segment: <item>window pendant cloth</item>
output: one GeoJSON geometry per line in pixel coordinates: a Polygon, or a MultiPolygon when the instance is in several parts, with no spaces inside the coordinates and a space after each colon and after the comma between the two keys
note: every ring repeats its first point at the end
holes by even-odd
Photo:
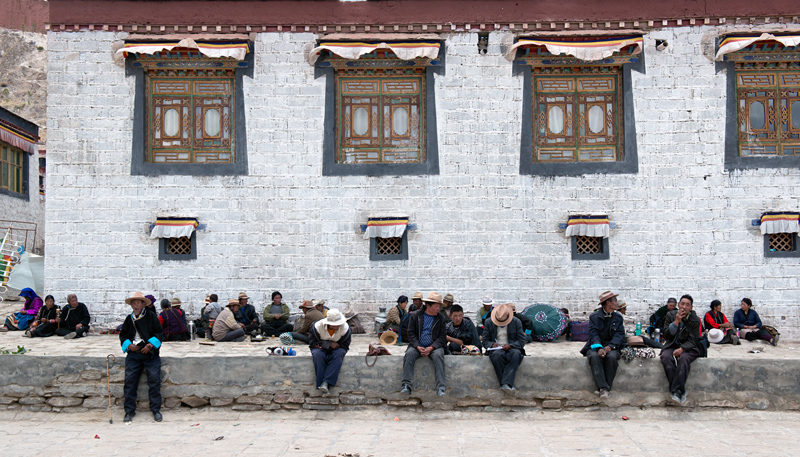
{"type": "Polygon", "coordinates": [[[615,53],[628,46],[635,45],[633,54],[638,54],[642,52],[643,42],[643,36],[625,36],[627,37],[603,38],[593,39],[586,41],[569,41],[562,39],[550,39],[542,37],[538,37],[520,38],[511,48],[509,52],[513,53],[517,48],[525,46],[544,46],[550,54],[555,55],[565,54],[573,56],[581,60],[588,61],[597,61],[611,56],[615,53]]]}
{"type": "Polygon", "coordinates": [[[566,237],[579,236],[587,236],[608,238],[610,231],[608,216],[597,216],[578,215],[574,216],[570,216],[568,220],[568,225],[565,233],[566,237]]]}
{"type": "Polygon", "coordinates": [[[799,222],[800,218],[800,213],[794,212],[766,212],[761,217],[761,231],[762,235],[780,233],[800,233],[800,226],[799,222]]]}
{"type": "Polygon", "coordinates": [[[393,238],[402,237],[408,225],[408,217],[369,217],[367,224],[367,228],[362,239],[377,238],[393,238]]]}
{"type": "MultiPolygon", "coordinates": [[[[115,52],[114,57],[115,62],[125,58],[130,54],[154,54],[158,52],[169,51],[179,48],[197,49],[204,57],[217,58],[225,57],[237,60],[244,60],[250,48],[248,39],[231,39],[235,37],[220,39],[212,35],[192,37],[184,37],[173,35],[168,35],[157,41],[144,39],[134,39],[126,41],[123,46],[115,52]]],[[[236,37],[243,37],[241,34],[236,37]]]]}
{"type": "Polygon", "coordinates": [[[377,49],[390,49],[400,60],[411,60],[417,58],[424,58],[433,59],[438,57],[441,44],[439,41],[406,41],[398,42],[376,41],[321,41],[318,46],[311,51],[308,56],[308,63],[314,65],[318,58],[321,51],[327,50],[340,57],[347,59],[354,60],[377,49]]]}
{"type": "Polygon", "coordinates": [[[767,33],[763,33],[759,36],[737,36],[733,35],[725,37],[720,44],[719,49],[714,59],[720,61],[724,60],[724,56],[729,53],[735,52],[747,47],[756,42],[761,41],[777,41],[787,47],[792,47],[800,45],[800,35],[782,35],[778,36],[767,33]]]}
{"type": "Polygon", "coordinates": [[[171,238],[190,237],[192,233],[197,227],[198,223],[196,218],[168,218],[157,218],[155,225],[151,232],[150,237],[153,238],[171,238]]]}

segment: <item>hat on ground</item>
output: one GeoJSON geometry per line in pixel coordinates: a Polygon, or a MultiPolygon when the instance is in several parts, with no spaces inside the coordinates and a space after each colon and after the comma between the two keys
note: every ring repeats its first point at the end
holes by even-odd
{"type": "Polygon", "coordinates": [[[644,338],[641,336],[634,335],[627,338],[627,345],[633,347],[643,347],[647,345],[644,342],[644,338]]]}
{"type": "Polygon", "coordinates": [[[180,299],[176,297],[174,298],[172,298],[170,303],[174,308],[175,306],[180,307],[182,303],[180,299]]]}
{"type": "Polygon", "coordinates": [[[302,302],[303,303],[299,306],[302,310],[303,308],[307,309],[310,309],[315,307],[312,301],[310,300],[306,300],[302,302]]]}
{"type": "MultiPolygon", "coordinates": [[[[358,315],[358,313],[349,308],[344,312],[344,317],[348,320],[358,315]]],[[[330,311],[329,314],[330,316],[330,311]]]]}
{"type": "Polygon", "coordinates": [[[606,291],[602,293],[601,293],[599,297],[599,302],[598,304],[602,305],[602,303],[611,298],[616,297],[620,294],[614,294],[614,293],[610,291],[606,291]]]}
{"type": "Polygon", "coordinates": [[[245,292],[240,292],[238,295],[238,299],[249,299],[249,298],[245,292]]]}
{"type": "Polygon", "coordinates": [[[327,316],[323,320],[323,324],[331,326],[340,326],[346,323],[347,320],[343,314],[339,310],[335,309],[328,310],[327,316]]]}
{"type": "Polygon", "coordinates": [[[287,332],[280,334],[279,338],[282,345],[289,345],[293,344],[294,340],[293,336],[288,332],[287,332]]]}
{"type": "Polygon", "coordinates": [[[499,327],[503,327],[508,325],[514,318],[512,310],[509,304],[503,304],[494,308],[491,314],[491,318],[492,322],[499,327]]]}
{"type": "Polygon", "coordinates": [[[430,292],[427,298],[421,300],[426,303],[437,303],[441,304],[442,302],[442,298],[441,294],[434,292],[430,292]]]}
{"type": "Polygon", "coordinates": [[[126,304],[130,305],[133,300],[142,300],[146,306],[152,303],[142,292],[135,292],[133,295],[125,300],[126,304]]]}
{"type": "Polygon", "coordinates": [[[390,346],[395,345],[398,339],[397,334],[391,330],[387,330],[382,333],[379,339],[380,340],[380,344],[386,346],[390,346]]]}
{"type": "Polygon", "coordinates": [[[493,306],[494,303],[491,297],[486,296],[482,298],[481,302],[484,307],[487,306],[493,306]]]}
{"type": "Polygon", "coordinates": [[[239,302],[238,299],[229,299],[229,301],[227,305],[226,305],[227,307],[234,306],[234,305],[239,306],[239,302]]]}
{"type": "Polygon", "coordinates": [[[414,299],[423,299],[423,296],[421,292],[415,292],[412,297],[412,301],[414,299]]]}
{"type": "Polygon", "coordinates": [[[445,295],[443,299],[445,301],[454,302],[454,298],[452,294],[449,293],[445,295]]]}
{"type": "Polygon", "coordinates": [[[722,330],[718,329],[711,329],[708,333],[708,339],[710,343],[717,343],[721,342],[724,337],[724,333],[722,330]]]}

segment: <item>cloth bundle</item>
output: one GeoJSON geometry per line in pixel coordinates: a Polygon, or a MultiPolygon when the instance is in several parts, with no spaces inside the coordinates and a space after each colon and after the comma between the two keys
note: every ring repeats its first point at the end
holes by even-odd
{"type": "Polygon", "coordinates": [[[648,358],[655,358],[656,356],[654,349],[649,347],[635,347],[625,346],[620,352],[621,356],[625,361],[629,363],[635,358],[639,358],[641,361],[648,358]]]}
{"type": "Polygon", "coordinates": [[[266,348],[266,352],[271,355],[284,356],[295,356],[296,352],[293,348],[282,346],[277,347],[270,347],[266,348]]]}
{"type": "Polygon", "coordinates": [[[472,345],[463,345],[462,348],[461,353],[464,355],[481,355],[481,352],[479,347],[472,345]]]}

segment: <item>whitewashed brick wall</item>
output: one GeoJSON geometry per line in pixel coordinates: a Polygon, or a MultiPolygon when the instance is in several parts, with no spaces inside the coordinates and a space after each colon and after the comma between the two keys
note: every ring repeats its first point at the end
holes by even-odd
{"type": "Polygon", "coordinates": [[[121,320],[126,308],[122,299],[136,289],[197,304],[209,292],[218,292],[222,301],[245,289],[260,310],[276,288],[293,306],[307,298],[325,298],[332,307],[372,311],[414,291],[453,293],[457,301],[473,311],[483,294],[524,306],[537,301],[570,308],[575,318],[593,310],[598,294],[607,289],[618,291],[632,313],[644,318],[669,297],[692,293],[701,317],[712,299],[719,298],[730,319],[742,296],[751,297],[765,322],[779,327],[785,338],[800,338],[797,300],[800,259],[764,259],[761,234],[749,223],[766,210],[798,210],[797,169],[765,169],[728,173],[724,172],[725,77],[701,51],[715,31],[711,26],[656,30],[645,36],[646,74],[632,73],[640,169],[637,174],[570,177],[535,177],[518,175],[523,77],[512,75],[512,64],[501,56],[501,42],[511,42],[508,33],[491,33],[488,55],[478,55],[476,33],[454,33],[447,36],[446,75],[435,76],[440,170],[437,176],[369,177],[322,177],[322,144],[325,78],[316,79],[303,54],[316,37],[312,34],[261,34],[257,37],[254,79],[245,78],[249,175],[236,177],[130,176],[134,80],[112,62],[112,43],[125,36],[107,32],[49,33],[48,122],[47,289],[61,299],[73,291],[101,317],[121,320]],[[369,262],[368,243],[357,229],[365,213],[388,210],[407,212],[420,229],[409,236],[409,261],[369,262]],[[148,238],[148,226],[161,211],[195,215],[208,229],[197,234],[198,260],[189,262],[158,261],[156,241],[148,238]],[[618,228],[611,232],[609,261],[571,261],[569,241],[557,227],[574,213],[607,213],[618,228]],[[666,38],[670,46],[661,53],[654,49],[654,38],[666,38]]]}
{"type": "MultiPolygon", "coordinates": [[[[17,221],[36,224],[35,243],[34,243],[34,232],[29,232],[27,250],[39,254],[43,254],[44,244],[45,220],[45,207],[44,198],[39,193],[39,154],[30,155],[26,154],[29,162],[28,185],[28,192],[29,200],[25,200],[0,193],[0,220],[7,221],[17,221]]],[[[0,222],[0,239],[4,235],[8,225],[0,222]]],[[[12,224],[12,228],[16,227],[33,228],[26,224],[12,224]]]]}

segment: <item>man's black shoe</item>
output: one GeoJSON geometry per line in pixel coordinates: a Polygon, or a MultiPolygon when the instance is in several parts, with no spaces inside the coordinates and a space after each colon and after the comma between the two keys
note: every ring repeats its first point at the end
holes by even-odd
{"type": "Polygon", "coordinates": [[[134,413],[126,413],[124,418],[124,422],[131,422],[133,417],[136,414],[134,413]]]}
{"type": "Polygon", "coordinates": [[[163,418],[161,413],[159,412],[153,412],[153,416],[155,421],[157,422],[161,422],[163,418]]]}

